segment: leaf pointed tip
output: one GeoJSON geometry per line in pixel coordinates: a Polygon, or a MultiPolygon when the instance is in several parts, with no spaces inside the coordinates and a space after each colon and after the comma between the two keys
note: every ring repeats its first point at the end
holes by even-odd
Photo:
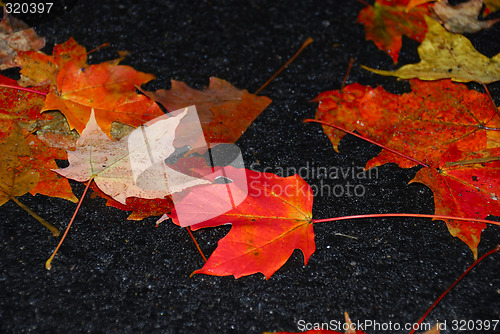
{"type": "Polygon", "coordinates": [[[94,121],[96,121],[95,116],[95,112],[94,108],[91,108],[90,119],[89,117],[89,122],[92,121],[96,122],[94,121]]]}

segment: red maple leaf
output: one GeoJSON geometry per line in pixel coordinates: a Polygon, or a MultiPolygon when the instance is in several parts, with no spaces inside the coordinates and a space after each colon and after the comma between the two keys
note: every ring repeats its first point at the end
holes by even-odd
{"type": "MultiPolygon", "coordinates": [[[[414,180],[428,185],[435,193],[436,213],[447,214],[459,212],[461,217],[486,218],[487,214],[500,215],[500,205],[496,198],[498,194],[498,162],[490,161],[479,173],[477,163],[460,169],[454,168],[448,172],[447,162],[490,157],[492,153],[484,151],[497,149],[500,145],[499,131],[491,131],[500,127],[500,118],[486,95],[469,89],[465,85],[452,83],[449,79],[432,82],[411,80],[412,92],[400,95],[391,94],[379,87],[374,89],[356,84],[351,85],[340,91],[331,91],[320,94],[315,101],[320,102],[316,118],[345,128],[351,131],[357,131],[363,136],[424,163],[429,167],[421,170],[414,180]],[[472,177],[481,172],[481,180],[477,182],[472,177]],[[480,190],[480,194],[474,195],[473,189],[480,190]]],[[[477,258],[477,248],[484,225],[473,223],[454,223],[447,221],[451,233],[467,243],[477,258]]],[[[366,168],[374,167],[390,162],[394,162],[405,168],[416,166],[417,162],[395,154],[388,150],[383,150],[379,155],[368,162],[366,168]]],[[[336,150],[341,138],[345,133],[325,125],[324,130],[331,140],[336,150]]]]}
{"type": "Polygon", "coordinates": [[[233,275],[237,278],[259,272],[270,278],[289,258],[295,249],[303,250],[305,265],[315,250],[314,235],[312,221],[312,208],[313,198],[311,188],[300,176],[296,175],[285,178],[269,173],[246,170],[246,179],[236,180],[228,184],[214,184],[191,188],[188,194],[175,207],[170,216],[176,224],[180,224],[177,212],[187,207],[190,213],[200,221],[200,217],[211,217],[211,210],[217,210],[220,200],[229,190],[233,195],[241,191],[237,184],[248,183],[248,194],[243,202],[230,210],[206,221],[192,226],[193,230],[227,224],[233,224],[230,232],[218,242],[218,246],[202,268],[193,272],[219,276],[233,275]]]}
{"type": "MultiPolygon", "coordinates": [[[[442,155],[439,168],[422,168],[411,182],[419,182],[425,184],[433,190],[436,209],[435,215],[450,215],[475,218],[484,218],[490,215],[500,215],[500,148],[486,150],[480,153],[459,151],[455,145],[453,145],[442,155]]],[[[448,220],[447,225],[450,233],[454,236],[459,238],[469,246],[477,259],[477,247],[479,243],[482,230],[486,228],[486,223],[466,223],[448,220]]]]}
{"type": "MultiPolygon", "coordinates": [[[[16,81],[0,74],[0,100],[2,103],[0,106],[1,121],[15,122],[13,121],[31,122],[48,117],[40,114],[40,110],[44,102],[44,96],[42,95],[30,92],[24,91],[22,87],[18,85],[16,81]]],[[[48,86],[38,87],[37,91],[44,93],[48,91],[48,86]]]]}
{"type": "Polygon", "coordinates": [[[426,6],[421,6],[407,11],[406,6],[410,0],[377,0],[373,6],[368,6],[361,11],[358,16],[358,22],[365,24],[366,40],[372,40],[379,49],[384,51],[389,54],[395,63],[398,63],[399,52],[402,45],[402,36],[404,35],[412,39],[422,42],[428,29],[424,19],[424,15],[430,15],[430,12],[426,6]]]}

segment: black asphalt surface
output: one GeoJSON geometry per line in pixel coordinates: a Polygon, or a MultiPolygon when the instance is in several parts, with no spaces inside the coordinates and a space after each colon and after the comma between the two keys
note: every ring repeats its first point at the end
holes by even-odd
{"type": "MultiPolygon", "coordinates": [[[[449,234],[443,222],[424,219],[371,219],[315,224],[316,250],[305,267],[301,251],[295,251],[289,261],[268,280],[259,274],[239,279],[189,274],[204,265],[186,231],[167,221],[155,229],[155,217],[139,222],[125,220],[129,213],[105,206],[104,200],[88,197],[49,272],[43,265],[59,241],[12,201],[0,207],[1,226],[0,333],[261,333],[265,331],[302,331],[306,324],[343,322],[343,312],[347,311],[354,322],[369,322],[393,328],[364,327],[366,333],[408,333],[394,326],[415,322],[432,303],[474,260],[466,245],[449,234]]],[[[324,91],[340,88],[351,57],[356,59],[347,82],[381,86],[394,93],[409,91],[408,83],[371,74],[358,65],[391,69],[393,60],[365,39],[364,27],[356,22],[357,13],[365,6],[360,1],[119,1],[55,1],[53,14],[21,16],[47,39],[46,53],[50,53],[54,44],[65,42],[70,36],[90,50],[108,41],[112,45],[91,54],[90,64],[116,58],[118,49],[132,52],[123,63],[156,75],[158,79],[144,87],[149,90],[170,87],[170,79],[180,80],[198,89],[206,86],[211,75],[227,80],[237,87],[253,92],[290,58],[309,36],[315,40],[283,73],[260,93],[274,100],[237,143],[243,153],[247,167],[278,172],[280,168],[322,167],[359,168],[379,152],[378,148],[351,136],[344,137],[337,155],[319,125],[301,123],[304,118],[314,118],[316,103],[308,102],[324,91]]],[[[405,170],[390,164],[379,168],[377,178],[327,181],[345,186],[347,181],[364,186],[364,196],[317,196],[314,200],[314,219],[366,213],[434,213],[433,193],[422,184],[408,184],[419,168],[405,170]]],[[[464,321],[498,320],[500,315],[500,254],[488,258],[467,275],[441,302],[425,321],[447,323],[445,333],[492,333],[496,331],[452,330],[453,323],[464,321]]],[[[26,195],[19,199],[62,230],[70,220],[76,204],[54,198],[26,195]]],[[[500,52],[500,25],[470,37],[478,50],[490,56],[500,52]]],[[[225,227],[196,231],[196,237],[205,252],[210,254],[230,227],[225,227]]],[[[483,234],[478,253],[483,254],[500,242],[500,228],[491,226],[483,234]]],[[[400,64],[418,62],[417,42],[404,38],[400,64]]],[[[500,85],[493,84],[488,87],[500,106],[500,85]]],[[[85,186],[71,181],[76,196],[80,197],[85,186]]],[[[310,175],[305,181],[319,186],[321,178],[310,175]]]]}

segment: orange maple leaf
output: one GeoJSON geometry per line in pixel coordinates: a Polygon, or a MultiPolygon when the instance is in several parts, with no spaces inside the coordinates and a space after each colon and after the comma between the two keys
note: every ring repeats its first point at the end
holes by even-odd
{"type": "Polygon", "coordinates": [[[138,126],[148,121],[164,114],[155,102],[145,96],[136,93],[136,87],[154,79],[154,75],[136,71],[131,66],[115,65],[108,62],[81,68],[74,62],[69,62],[58,72],[56,86],[47,96],[42,111],[51,110],[60,110],[66,117],[71,129],[76,129],[80,134],[85,127],[90,117],[91,109],[95,109],[96,121],[109,138],[112,122],[119,122],[134,126],[138,126]]]}
{"type": "Polygon", "coordinates": [[[172,86],[170,90],[165,90],[161,89],[154,92],[143,92],[160,103],[169,111],[177,110],[191,105],[195,105],[199,115],[206,141],[210,143],[235,143],[257,117],[272,101],[268,97],[251,94],[246,90],[242,90],[238,89],[226,81],[215,77],[211,77],[209,85],[205,90],[196,90],[191,88],[183,82],[172,80],[172,86]]]}
{"type": "Polygon", "coordinates": [[[55,45],[51,56],[39,51],[29,51],[19,52],[16,58],[16,64],[21,67],[20,73],[22,78],[19,81],[20,85],[25,86],[38,86],[44,84],[55,84],[58,71],[68,62],[73,62],[79,67],[86,67],[87,53],[85,48],[79,44],[71,37],[69,40],[63,43],[55,45]]]}

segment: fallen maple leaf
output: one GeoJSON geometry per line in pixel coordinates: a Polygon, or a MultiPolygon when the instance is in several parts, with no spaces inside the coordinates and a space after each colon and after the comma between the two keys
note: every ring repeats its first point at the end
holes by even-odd
{"type": "Polygon", "coordinates": [[[478,20],[479,15],[483,6],[483,0],[470,0],[466,2],[460,3],[454,6],[450,5],[448,0],[442,0],[433,4],[432,10],[447,30],[454,33],[474,33],[484,29],[489,28],[496,23],[500,21],[500,19],[478,20]]]}
{"type": "MultiPolygon", "coordinates": [[[[357,131],[363,136],[424,163],[430,167],[421,169],[418,173],[431,173],[432,176],[415,178],[436,191],[435,196],[436,212],[441,213],[452,213],[459,212],[464,217],[472,217],[485,218],[488,214],[500,215],[500,208],[497,201],[493,200],[496,196],[497,173],[494,164],[489,164],[492,169],[483,169],[487,174],[481,177],[482,186],[472,181],[475,172],[475,168],[465,168],[461,174],[456,171],[451,174],[460,174],[460,181],[451,184],[450,178],[458,178],[442,172],[435,171],[445,171],[446,153],[453,147],[462,152],[480,152],[486,149],[499,149],[498,131],[491,131],[492,128],[500,128],[500,118],[485,94],[472,90],[461,84],[455,84],[447,80],[432,82],[411,80],[412,92],[400,95],[391,94],[379,87],[374,89],[356,84],[350,85],[339,91],[324,92],[315,99],[320,103],[316,117],[317,119],[346,128],[351,131],[357,131]],[[471,192],[480,189],[482,193],[477,196],[471,192]],[[455,199],[449,203],[452,211],[447,207],[449,198],[455,199]]],[[[473,223],[451,223],[447,221],[451,233],[467,243],[476,257],[480,234],[485,225],[473,223]]],[[[367,163],[366,169],[387,163],[394,162],[405,168],[413,167],[419,163],[383,149],[380,154],[367,163]]],[[[329,137],[336,150],[344,132],[325,126],[324,131],[329,137]]],[[[457,153],[454,159],[461,156],[457,153]]]]}
{"type": "Polygon", "coordinates": [[[45,39],[38,36],[34,30],[28,26],[22,21],[15,18],[8,14],[4,8],[3,13],[3,17],[0,23],[0,70],[4,70],[12,67],[16,67],[18,65],[13,61],[19,51],[38,50],[45,46],[45,39]]]}
{"type": "Polygon", "coordinates": [[[461,82],[467,82],[474,81],[486,84],[500,80],[500,53],[490,59],[478,52],[467,38],[461,35],[448,32],[437,22],[430,18],[426,17],[426,21],[429,28],[426,37],[422,43],[417,49],[421,59],[420,63],[414,64],[406,65],[394,71],[379,70],[362,66],[366,69],[381,75],[394,76],[404,79],[417,78],[424,80],[436,80],[449,78],[454,81],[461,82]]]}
{"type": "MultiPolygon", "coordinates": [[[[236,180],[228,184],[215,184],[193,187],[180,203],[177,203],[170,216],[176,224],[180,224],[177,210],[187,208],[195,221],[203,221],[205,216],[208,220],[190,227],[194,230],[226,224],[233,224],[230,232],[218,242],[218,246],[202,268],[193,272],[193,274],[206,274],[220,276],[232,275],[236,278],[261,272],[269,279],[289,259],[295,248],[303,251],[305,265],[315,250],[314,235],[312,221],[312,211],[313,195],[310,186],[298,175],[282,178],[273,174],[246,170],[246,179],[236,180]],[[228,189],[236,198],[241,191],[237,185],[248,183],[248,196],[236,207],[214,218],[211,211],[219,212],[218,207],[226,205],[225,200],[228,189]]],[[[184,225],[191,225],[184,220],[184,225]]]]}
{"type": "Polygon", "coordinates": [[[211,77],[209,87],[204,90],[196,90],[191,88],[183,82],[172,80],[172,86],[170,90],[165,90],[161,89],[154,92],[143,92],[152,99],[159,102],[169,111],[177,110],[190,105],[196,105],[206,142],[213,143],[235,143],[257,117],[272,101],[267,97],[250,94],[247,90],[242,90],[238,89],[225,80],[211,77]]]}
{"type": "MultiPolygon", "coordinates": [[[[489,127],[500,127],[500,121],[487,96],[474,90],[470,90],[462,84],[455,84],[447,80],[429,82],[410,80],[412,92],[399,95],[389,93],[381,87],[373,88],[356,84],[350,85],[339,91],[328,91],[320,94],[314,101],[319,102],[316,118],[323,121],[341,126],[351,131],[357,131],[364,136],[428,164],[433,164],[447,148],[450,143],[455,142],[461,150],[475,151],[500,146],[500,142],[497,142],[497,132],[484,128],[487,122],[489,127]]],[[[380,155],[367,163],[367,169],[389,162],[395,162],[404,168],[416,166],[416,162],[383,151],[380,155]]],[[[338,144],[345,133],[325,126],[324,130],[332,142],[334,148],[338,153],[338,144]]]]}
{"type": "Polygon", "coordinates": [[[73,62],[68,62],[59,72],[57,76],[57,86],[47,96],[42,111],[51,110],[60,110],[66,117],[71,128],[75,128],[80,134],[89,120],[90,110],[94,108],[97,122],[106,135],[110,136],[111,122],[119,122],[134,126],[138,126],[156,117],[164,114],[155,102],[143,95],[137,94],[135,86],[139,86],[155,78],[152,74],[139,72],[128,66],[103,63],[82,68],[73,62]]]}
{"type": "Polygon", "coordinates": [[[407,10],[408,0],[377,0],[373,6],[369,6],[365,8],[359,13],[357,21],[365,25],[366,40],[372,40],[379,49],[389,54],[393,60],[394,64],[398,62],[399,52],[402,45],[402,36],[404,35],[421,43],[424,38],[427,28],[426,24],[423,16],[431,14],[426,6],[418,7],[409,12],[407,10]]]}
{"type": "Polygon", "coordinates": [[[171,193],[180,191],[188,187],[210,182],[205,180],[188,176],[169,168],[163,161],[175,151],[173,144],[175,130],[182,118],[190,111],[186,107],[185,110],[174,117],[163,115],[147,123],[119,141],[114,142],[108,138],[96,122],[93,109],[88,123],[77,142],[77,147],[75,151],[68,151],[69,167],[55,170],[58,173],[68,178],[81,182],[93,179],[98,187],[105,193],[122,204],[126,204],[126,197],[136,197],[148,199],[163,198],[171,193]]]}
{"type": "Polygon", "coordinates": [[[79,44],[71,37],[69,40],[63,43],[55,45],[51,56],[39,51],[38,52],[32,51],[19,52],[15,61],[17,65],[21,67],[19,83],[22,86],[37,86],[45,84],[55,84],[58,72],[66,63],[75,62],[76,66],[82,68],[87,65],[87,53],[85,48],[79,44]]]}

